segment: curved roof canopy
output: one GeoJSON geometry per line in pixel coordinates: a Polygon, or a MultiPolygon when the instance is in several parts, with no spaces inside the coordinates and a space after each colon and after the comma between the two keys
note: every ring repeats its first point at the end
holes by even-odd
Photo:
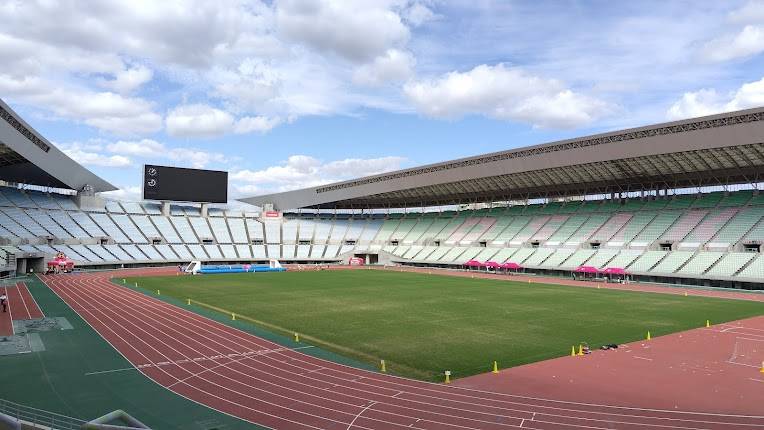
{"type": "Polygon", "coordinates": [[[66,189],[81,190],[88,184],[96,192],[117,190],[114,186],[80,165],[50,143],[14,112],[4,101],[0,99],[0,179],[4,181],[66,189]]]}
{"type": "Polygon", "coordinates": [[[397,208],[566,196],[757,182],[764,181],[764,107],[618,131],[444,162],[305,189],[241,199],[240,201],[260,206],[272,203],[277,210],[305,208],[397,208]]]}

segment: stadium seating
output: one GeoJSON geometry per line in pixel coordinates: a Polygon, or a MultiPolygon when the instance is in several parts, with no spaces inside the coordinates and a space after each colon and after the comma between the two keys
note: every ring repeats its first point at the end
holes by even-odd
{"type": "Polygon", "coordinates": [[[0,237],[6,245],[0,246],[0,266],[18,252],[53,253],[63,251],[83,264],[95,265],[140,262],[180,262],[192,259],[229,261],[273,258],[322,261],[339,260],[358,252],[386,252],[399,260],[458,266],[470,259],[503,263],[509,261],[544,270],[568,270],[583,264],[598,267],[621,267],[634,274],[682,278],[757,279],[764,276],[764,263],[757,252],[743,252],[743,248],[754,251],[764,239],[764,197],[749,190],[729,193],[718,192],[699,195],[681,195],[650,200],[597,200],[558,202],[444,212],[369,214],[285,214],[283,219],[262,219],[256,214],[222,208],[210,208],[205,218],[197,206],[171,205],[169,216],[162,215],[158,204],[107,200],[105,208],[78,210],[70,196],[0,186],[0,237]]]}

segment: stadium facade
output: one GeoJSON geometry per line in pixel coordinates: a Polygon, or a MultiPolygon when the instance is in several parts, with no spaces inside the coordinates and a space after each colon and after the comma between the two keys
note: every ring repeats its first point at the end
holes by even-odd
{"type": "Polygon", "coordinates": [[[41,269],[56,253],[63,252],[84,268],[176,264],[193,260],[238,263],[278,259],[288,263],[346,263],[351,256],[374,262],[457,268],[469,260],[517,263],[530,272],[568,276],[575,267],[624,268],[635,278],[646,281],[743,288],[764,288],[764,259],[760,253],[764,234],[764,196],[758,191],[764,170],[764,109],[753,109],[596,135],[418,167],[306,189],[241,199],[264,209],[245,210],[178,203],[114,201],[97,195],[115,188],[63,154],[13,112],[5,103],[0,102],[0,178],[6,185],[0,188],[0,271],[8,273],[41,269]]]}

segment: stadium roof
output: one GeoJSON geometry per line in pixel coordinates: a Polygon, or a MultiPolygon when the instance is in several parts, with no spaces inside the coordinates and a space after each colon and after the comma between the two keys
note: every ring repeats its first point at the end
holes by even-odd
{"type": "Polygon", "coordinates": [[[305,189],[240,199],[241,201],[259,206],[272,203],[277,210],[305,208],[396,208],[555,197],[759,182],[764,178],[764,108],[751,109],[571,139],[433,164],[305,189]]]}
{"type": "Polygon", "coordinates": [[[22,119],[0,98],[0,180],[17,183],[52,187],[56,188],[80,190],[86,185],[90,185],[95,192],[110,191],[117,189],[115,187],[79,164],[60,151],[22,119]]]}

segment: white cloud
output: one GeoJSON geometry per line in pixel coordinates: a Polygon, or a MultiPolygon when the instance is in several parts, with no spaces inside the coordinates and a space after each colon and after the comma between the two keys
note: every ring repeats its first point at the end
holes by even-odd
{"type": "Polygon", "coordinates": [[[263,116],[258,116],[254,117],[244,117],[238,120],[235,127],[235,132],[239,134],[245,134],[253,132],[257,132],[266,133],[283,122],[280,118],[270,118],[263,116]]]}
{"type": "Polygon", "coordinates": [[[507,68],[502,63],[495,66],[480,65],[467,72],[451,72],[436,79],[411,82],[405,86],[404,91],[419,111],[428,116],[439,118],[456,118],[472,114],[479,114],[502,120],[522,121],[539,127],[570,128],[587,124],[598,118],[607,114],[610,108],[605,102],[570,90],[557,80],[538,77],[518,68],[507,68]]]}
{"type": "Polygon", "coordinates": [[[85,89],[54,86],[51,82],[33,77],[26,77],[18,79],[0,73],[0,94],[49,110],[61,117],[75,120],[108,132],[124,135],[133,135],[151,133],[160,130],[162,121],[161,116],[153,112],[153,104],[140,98],[127,97],[110,92],[95,92],[85,89]]]}
{"type": "Polygon", "coordinates": [[[742,7],[729,13],[728,17],[729,21],[736,23],[764,22],[764,1],[757,0],[755,1],[749,1],[742,7]]]}
{"type": "Polygon", "coordinates": [[[414,2],[404,9],[402,15],[405,20],[415,26],[420,26],[426,23],[440,18],[440,16],[436,14],[426,5],[419,2],[414,2]]]}
{"type": "Polygon", "coordinates": [[[666,115],[669,119],[674,120],[696,117],[731,111],[740,110],[764,105],[764,77],[761,80],[743,84],[739,89],[726,95],[720,94],[715,89],[703,89],[693,92],[687,92],[669,108],[666,115]]]}
{"type": "Polygon", "coordinates": [[[367,175],[371,175],[399,169],[406,158],[392,156],[369,159],[348,159],[332,161],[327,163],[313,157],[302,155],[293,155],[283,164],[256,171],[244,169],[231,173],[229,177],[235,189],[242,194],[250,194],[269,192],[277,192],[313,186],[367,175]]]}
{"type": "Polygon", "coordinates": [[[151,139],[143,139],[139,141],[120,141],[106,145],[106,150],[111,153],[123,156],[128,155],[142,158],[155,160],[168,159],[186,166],[194,168],[203,168],[212,163],[222,164],[230,160],[223,153],[206,151],[187,147],[179,148],[173,148],[151,139]]]}
{"type": "Polygon", "coordinates": [[[733,35],[726,35],[712,40],[706,43],[703,48],[702,53],[703,58],[707,61],[716,62],[721,62],[741,58],[751,57],[764,51],[764,26],[746,25],[741,31],[733,35]]]}
{"type": "Polygon", "coordinates": [[[411,53],[397,50],[398,49],[389,49],[385,54],[376,58],[370,63],[360,66],[355,72],[353,78],[354,82],[358,84],[370,86],[375,86],[389,82],[404,81],[411,77],[413,70],[416,61],[411,53]]]}
{"type": "Polygon", "coordinates": [[[142,191],[141,186],[120,186],[118,190],[101,193],[104,196],[113,199],[125,201],[138,201],[142,200],[142,191]]]}
{"type": "Polygon", "coordinates": [[[334,53],[352,61],[361,62],[368,61],[382,54],[389,49],[406,43],[410,36],[409,30],[403,23],[400,16],[391,7],[389,2],[374,0],[357,0],[349,2],[341,0],[284,0],[277,3],[277,23],[280,33],[289,40],[304,44],[320,51],[334,53]]]}
{"type": "Polygon", "coordinates": [[[171,136],[180,137],[195,137],[205,138],[219,136],[227,133],[231,131],[234,124],[234,120],[233,116],[226,112],[216,108],[203,104],[180,105],[169,112],[166,119],[166,130],[171,136]]]}
{"type": "Polygon", "coordinates": [[[66,145],[58,145],[63,152],[74,160],[81,164],[89,166],[107,167],[120,168],[132,166],[132,159],[121,155],[105,155],[100,152],[101,148],[100,144],[91,142],[85,143],[76,142],[66,145]]]}
{"type": "Polygon", "coordinates": [[[108,80],[103,79],[99,81],[100,85],[122,94],[126,94],[135,90],[151,80],[153,76],[153,72],[147,67],[139,65],[139,66],[124,69],[114,74],[114,79],[108,80]]]}
{"type": "Polygon", "coordinates": [[[167,149],[163,144],[151,139],[143,139],[139,141],[119,141],[107,145],[106,149],[110,152],[118,154],[142,157],[160,157],[164,155],[167,149]]]}

